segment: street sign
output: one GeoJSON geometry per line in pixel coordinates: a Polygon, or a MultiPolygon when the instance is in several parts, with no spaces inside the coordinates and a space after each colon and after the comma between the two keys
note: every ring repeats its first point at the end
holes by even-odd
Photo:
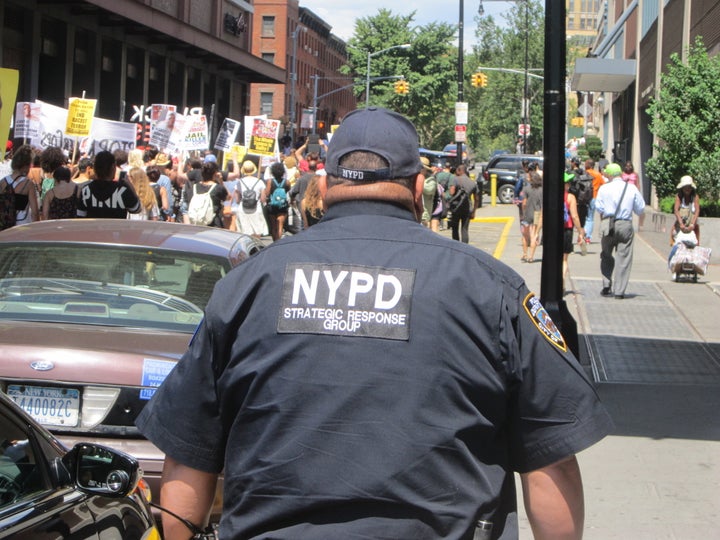
{"type": "Polygon", "coordinates": [[[465,125],[456,125],[455,128],[455,141],[458,142],[466,142],[466,134],[467,126],[465,125]]]}
{"type": "Polygon", "coordinates": [[[584,103],[578,107],[578,113],[583,116],[587,116],[591,114],[592,112],[592,108],[588,103],[584,103]]]}
{"type": "Polygon", "coordinates": [[[531,128],[530,124],[518,124],[518,135],[521,136],[529,136],[531,133],[531,128]]]}
{"type": "Polygon", "coordinates": [[[455,110],[456,124],[468,124],[468,102],[455,102],[455,110]]]}

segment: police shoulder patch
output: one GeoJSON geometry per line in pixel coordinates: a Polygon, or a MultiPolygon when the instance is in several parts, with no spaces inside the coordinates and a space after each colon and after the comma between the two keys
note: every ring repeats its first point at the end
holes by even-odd
{"type": "Polygon", "coordinates": [[[523,305],[526,312],[534,324],[545,338],[562,351],[567,353],[567,345],[562,335],[557,327],[550,317],[548,313],[539,300],[533,293],[529,293],[524,300],[523,305]]]}

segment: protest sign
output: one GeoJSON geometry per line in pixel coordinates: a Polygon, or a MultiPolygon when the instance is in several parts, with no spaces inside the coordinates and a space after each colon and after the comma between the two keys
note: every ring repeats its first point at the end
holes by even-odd
{"type": "Polygon", "coordinates": [[[191,115],[186,117],[186,126],[183,145],[183,150],[187,151],[198,150],[205,150],[209,148],[209,143],[207,117],[204,115],[191,115]]]}
{"type": "Polygon", "coordinates": [[[214,148],[226,152],[230,150],[236,138],[241,126],[240,122],[229,118],[225,118],[219,132],[215,142],[214,148]]]}
{"type": "Polygon", "coordinates": [[[279,132],[280,124],[280,120],[254,118],[252,124],[252,128],[248,153],[263,156],[272,156],[277,154],[277,137],[279,132]]]}
{"type": "Polygon", "coordinates": [[[38,137],[39,127],[40,105],[36,103],[26,102],[17,102],[15,111],[14,138],[30,139],[31,140],[38,137]]]}
{"type": "Polygon", "coordinates": [[[95,118],[92,126],[91,135],[91,148],[90,153],[94,155],[101,151],[106,150],[112,152],[116,150],[131,151],[136,145],[136,123],[114,121],[100,118],[95,118]]]}
{"type": "Polygon", "coordinates": [[[2,144],[3,156],[5,152],[13,110],[17,94],[19,79],[19,73],[17,70],[1,68],[0,71],[0,143],[2,144]]]}
{"type": "Polygon", "coordinates": [[[97,100],[93,99],[75,98],[70,98],[65,130],[67,135],[78,137],[86,137],[90,135],[92,123],[95,111],[97,100]]]}
{"type": "Polygon", "coordinates": [[[176,106],[168,104],[151,104],[151,122],[150,139],[149,144],[162,150],[166,150],[172,133],[175,127],[176,119],[176,106]]]}

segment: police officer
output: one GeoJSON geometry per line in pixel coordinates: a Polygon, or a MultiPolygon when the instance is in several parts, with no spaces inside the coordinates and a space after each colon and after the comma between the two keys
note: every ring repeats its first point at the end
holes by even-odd
{"type": "MultiPolygon", "coordinates": [[[[224,502],[220,538],[471,538],[478,523],[493,539],[518,537],[513,471],[521,473],[529,519],[537,537],[580,538],[583,519],[582,486],[575,453],[603,438],[612,422],[545,309],[516,273],[479,249],[444,238],[421,226],[423,180],[417,155],[418,139],[414,126],[402,116],[379,107],[350,112],[329,143],[325,176],[319,180],[327,212],[321,221],[301,234],[281,240],[246,261],[218,283],[189,349],[137,420],[142,433],[167,454],[160,504],[198,525],[209,511],[218,472],[224,471],[224,502]],[[438,281],[437,260],[446,263],[443,279],[438,281]]],[[[189,538],[190,533],[178,520],[162,516],[167,538],[189,538]]]]}

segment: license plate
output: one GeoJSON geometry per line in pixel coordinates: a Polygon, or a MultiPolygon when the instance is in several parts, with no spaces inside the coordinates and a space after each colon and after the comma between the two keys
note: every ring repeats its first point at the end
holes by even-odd
{"type": "Polygon", "coordinates": [[[79,389],[43,387],[19,385],[9,385],[7,389],[8,396],[40,424],[50,426],[76,427],[79,422],[80,394],[79,389]]]}

